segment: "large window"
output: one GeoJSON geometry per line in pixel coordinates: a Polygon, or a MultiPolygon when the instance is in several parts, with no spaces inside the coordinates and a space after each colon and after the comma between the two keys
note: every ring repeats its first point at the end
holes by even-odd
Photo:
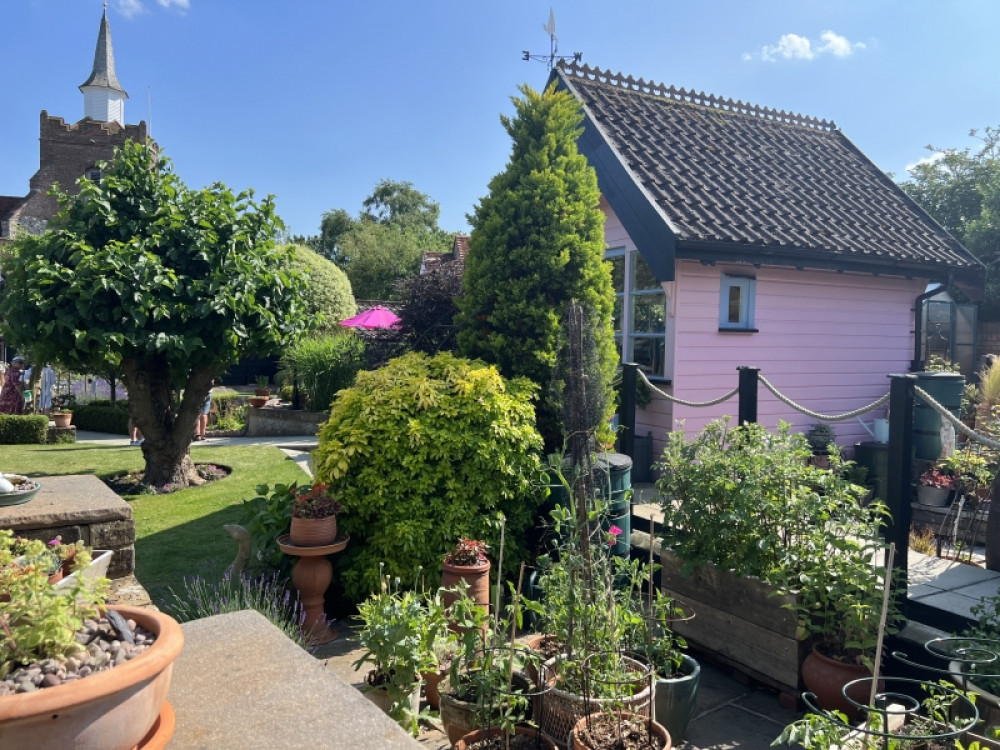
{"type": "Polygon", "coordinates": [[[720,289],[720,304],[719,325],[720,329],[754,331],[755,279],[748,277],[741,277],[722,275],[720,289]]]}
{"type": "Polygon", "coordinates": [[[623,360],[636,363],[650,376],[661,377],[665,375],[665,335],[666,299],[662,286],[656,279],[648,265],[638,252],[613,249],[606,253],[606,260],[611,264],[612,278],[616,295],[613,318],[617,341],[623,360]]]}

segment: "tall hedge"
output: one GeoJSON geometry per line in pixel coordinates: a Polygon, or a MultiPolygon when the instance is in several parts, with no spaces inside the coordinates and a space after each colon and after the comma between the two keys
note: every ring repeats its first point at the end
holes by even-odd
{"type": "Polygon", "coordinates": [[[420,353],[408,353],[378,370],[359,372],[355,385],[338,393],[328,422],[321,428],[318,447],[312,455],[317,482],[330,484],[332,493],[346,508],[337,525],[352,537],[346,552],[338,555],[339,577],[348,599],[358,602],[378,588],[379,563],[385,563],[385,572],[412,583],[418,565],[423,567],[431,581],[439,575],[441,559],[460,535],[484,539],[496,549],[499,542],[498,511],[506,517],[505,569],[511,570],[528,555],[524,540],[544,495],[540,461],[541,439],[535,427],[531,398],[534,388],[527,379],[504,380],[494,367],[442,353],[433,357],[420,353]]]}
{"type": "Polygon", "coordinates": [[[618,360],[612,323],[614,295],[609,267],[604,261],[604,216],[599,207],[600,193],[595,172],[576,146],[583,116],[578,102],[569,93],[550,87],[542,94],[522,85],[523,98],[513,97],[517,117],[500,117],[514,144],[506,169],[491,180],[488,194],[477,206],[471,220],[472,228],[464,278],[465,296],[458,299],[460,352],[495,364],[505,377],[525,376],[540,387],[539,425],[549,451],[562,447],[563,430],[556,388],[552,388],[560,345],[566,339],[563,321],[572,299],[583,305],[595,325],[596,369],[589,373],[588,387],[598,389],[606,404],[610,403],[610,386],[618,360]]]}

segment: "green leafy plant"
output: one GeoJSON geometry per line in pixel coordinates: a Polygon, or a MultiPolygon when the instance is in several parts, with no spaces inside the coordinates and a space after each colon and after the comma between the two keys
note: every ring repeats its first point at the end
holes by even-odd
{"type": "Polygon", "coordinates": [[[390,701],[389,714],[416,736],[418,729],[416,716],[411,712],[409,697],[418,683],[420,672],[438,669],[435,646],[440,647],[440,638],[448,623],[440,597],[428,597],[415,591],[401,588],[400,579],[382,576],[381,590],[359,603],[357,618],[361,624],[357,638],[365,653],[353,664],[356,670],[369,663],[373,667],[365,679],[369,689],[386,688],[390,701]]]}
{"type": "Polygon", "coordinates": [[[311,486],[298,488],[295,492],[290,511],[293,518],[310,519],[317,519],[326,518],[343,512],[343,506],[329,494],[329,486],[317,483],[311,486]]]}
{"type": "Polygon", "coordinates": [[[488,551],[488,545],[483,541],[466,538],[459,538],[459,540],[449,553],[445,556],[444,561],[449,564],[459,566],[474,566],[482,564],[486,561],[486,554],[488,551]]]}
{"type": "Polygon", "coordinates": [[[257,559],[273,569],[280,569],[286,558],[277,545],[277,538],[290,532],[291,507],[298,490],[297,483],[287,484],[278,483],[272,488],[266,484],[256,486],[257,496],[243,501],[243,516],[242,523],[250,532],[257,559]]]}
{"type": "Polygon", "coordinates": [[[463,536],[484,541],[494,548],[499,541],[498,511],[506,517],[505,565],[510,572],[526,557],[525,532],[532,526],[539,497],[535,488],[541,484],[540,438],[535,428],[530,397],[534,390],[526,380],[504,381],[494,368],[442,353],[434,356],[412,353],[393,360],[380,370],[359,372],[355,385],[340,392],[332,406],[330,420],[321,427],[318,448],[312,453],[316,482],[327,484],[345,508],[345,518],[337,524],[352,537],[352,545],[340,556],[340,575],[348,600],[357,601],[379,588],[379,565],[383,562],[388,575],[408,576],[416,564],[434,570],[456,538],[463,536]]]}
{"type": "Polygon", "coordinates": [[[957,373],[961,372],[961,367],[958,362],[954,362],[944,356],[937,354],[932,354],[928,359],[924,367],[924,371],[929,372],[934,372],[957,373]]]}
{"type": "Polygon", "coordinates": [[[969,495],[988,488],[993,480],[997,470],[997,455],[995,451],[983,449],[978,444],[974,445],[967,443],[965,447],[955,450],[952,454],[941,461],[942,468],[954,477],[954,486],[961,491],[969,495]]]}
{"type": "Polygon", "coordinates": [[[259,389],[267,389],[269,386],[269,379],[267,375],[258,375],[255,380],[256,384],[259,389]]]}
{"type": "Polygon", "coordinates": [[[98,617],[108,588],[108,579],[75,576],[67,589],[55,590],[48,580],[53,563],[57,571],[61,560],[40,540],[27,541],[16,538],[10,529],[0,529],[0,589],[10,598],[0,608],[0,629],[4,637],[0,638],[0,679],[17,666],[47,659],[61,659],[82,651],[84,647],[75,637],[86,619],[98,617]]]}
{"type": "Polygon", "coordinates": [[[337,333],[303,338],[287,349],[281,359],[279,375],[283,382],[297,381],[301,390],[308,394],[310,408],[319,411],[327,411],[337,392],[351,385],[362,366],[364,351],[364,342],[351,331],[345,330],[337,333]]]}
{"type": "MultiPolygon", "coordinates": [[[[682,560],[685,573],[710,563],[741,576],[754,576],[775,586],[782,592],[799,594],[798,619],[803,632],[816,640],[827,640],[856,659],[869,662],[873,659],[885,569],[876,563],[884,547],[878,532],[887,515],[884,505],[877,501],[861,506],[862,488],[845,479],[845,465],[836,449],[830,452],[830,469],[808,465],[812,451],[804,435],[793,434],[784,422],[772,433],[756,423],[732,428],[720,419],[689,440],[681,431],[670,433],[658,467],[662,473],[657,485],[663,497],[664,543],[682,560]]],[[[890,628],[899,617],[892,608],[889,617],[890,628]]]]}

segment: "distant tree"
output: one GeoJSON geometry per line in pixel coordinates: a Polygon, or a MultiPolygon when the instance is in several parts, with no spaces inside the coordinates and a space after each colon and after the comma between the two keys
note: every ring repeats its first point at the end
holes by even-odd
{"type": "Polygon", "coordinates": [[[553,382],[558,351],[566,337],[562,322],[572,299],[588,310],[588,317],[595,325],[596,371],[589,373],[593,387],[608,390],[617,362],[611,318],[614,297],[609,268],[604,262],[603,214],[598,207],[600,196],[595,173],[576,147],[583,115],[575,98],[552,87],[540,94],[522,85],[523,98],[513,97],[517,117],[500,117],[514,144],[506,169],[491,180],[488,195],[475,207],[465,277],[465,296],[457,301],[461,311],[459,341],[463,353],[496,364],[505,377],[525,376],[540,386],[542,393],[538,411],[539,428],[549,451],[563,446],[562,420],[553,382]]]}
{"type": "Polygon", "coordinates": [[[302,297],[305,307],[305,314],[310,330],[322,333],[341,331],[340,321],[354,315],[357,310],[350,282],[343,270],[327,259],[307,247],[299,245],[285,247],[294,257],[292,266],[305,278],[305,285],[302,297]]]}
{"type": "Polygon", "coordinates": [[[332,209],[323,215],[317,251],[345,270],[351,282],[356,299],[393,299],[395,282],[418,272],[422,251],[446,252],[453,236],[440,229],[437,223],[441,207],[425,194],[415,189],[411,183],[383,179],[363,202],[362,210],[356,219],[343,209],[332,209]]]}
{"type": "Polygon", "coordinates": [[[454,320],[458,312],[456,298],[463,294],[462,279],[465,265],[460,262],[449,262],[438,266],[426,273],[408,277],[398,283],[397,296],[402,302],[398,312],[401,319],[400,328],[406,342],[410,349],[431,354],[441,351],[448,351],[457,349],[457,331],[454,320]]]}
{"type": "Polygon", "coordinates": [[[187,450],[213,378],[244,356],[272,353],[303,330],[301,279],[290,270],[290,254],[273,246],[278,224],[270,197],[257,204],[249,192],[234,194],[221,183],[202,190],[189,190],[151,146],[129,142],[105,165],[100,184],[82,178],[78,196],[58,193],[61,210],[44,235],[22,235],[15,240],[15,255],[6,267],[7,287],[0,305],[5,337],[16,345],[29,344],[40,360],[78,372],[101,372],[120,366],[129,396],[130,414],[144,434],[145,482],[154,485],[200,483],[187,450]]]}
{"type": "Polygon", "coordinates": [[[345,209],[332,209],[323,214],[321,221],[320,233],[316,250],[330,260],[335,262],[339,260],[340,253],[339,251],[341,238],[355,226],[355,220],[345,209]]]}
{"type": "Polygon", "coordinates": [[[928,146],[929,151],[940,155],[925,161],[910,169],[910,179],[900,182],[900,187],[971,252],[988,267],[985,300],[980,308],[981,320],[1000,321],[1000,267],[993,265],[1000,257],[1000,127],[987,127],[981,135],[974,130],[970,133],[981,138],[981,145],[975,149],[944,149],[928,146]]]}

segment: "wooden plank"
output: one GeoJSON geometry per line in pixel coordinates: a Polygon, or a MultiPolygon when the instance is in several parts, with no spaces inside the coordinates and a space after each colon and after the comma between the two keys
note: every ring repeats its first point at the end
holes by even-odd
{"type": "Polygon", "coordinates": [[[661,569],[661,579],[665,588],[669,587],[674,596],[683,600],[697,601],[718,610],[739,612],[742,619],[795,640],[797,633],[797,616],[794,610],[788,607],[794,605],[795,597],[787,595],[777,595],[773,587],[758,579],[740,577],[712,566],[706,566],[684,577],[680,572],[682,565],[670,549],[662,549],[660,555],[661,569]]]}

